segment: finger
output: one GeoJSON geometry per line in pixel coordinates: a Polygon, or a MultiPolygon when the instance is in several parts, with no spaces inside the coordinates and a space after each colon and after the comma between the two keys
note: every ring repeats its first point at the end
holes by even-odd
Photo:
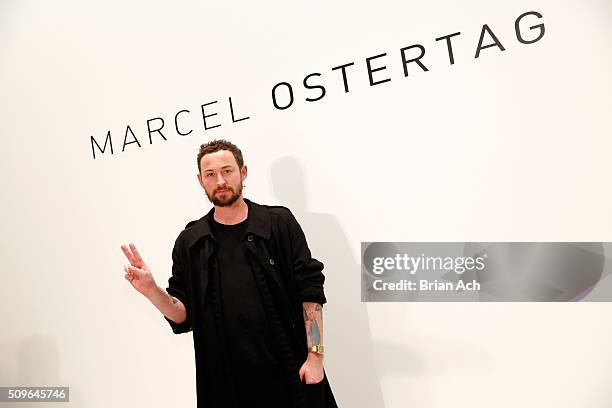
{"type": "Polygon", "coordinates": [[[128,259],[131,264],[134,264],[134,258],[132,254],[126,245],[121,245],[121,248],[124,253],[128,259]]]}
{"type": "Polygon", "coordinates": [[[304,381],[305,377],[304,369],[302,368],[300,368],[299,372],[299,376],[301,381],[304,381]]]}
{"type": "Polygon", "coordinates": [[[124,268],[123,268],[126,275],[128,275],[128,276],[132,274],[132,273],[129,268],[132,266],[128,264],[129,265],[124,265],[124,268]]]}
{"type": "Polygon", "coordinates": [[[129,268],[132,267],[129,264],[128,265],[124,265],[123,269],[125,274],[125,278],[130,277],[133,275],[129,268]]]}
{"type": "Polygon", "coordinates": [[[136,275],[134,276],[139,276],[143,274],[144,274],[144,272],[143,270],[136,267],[130,265],[130,266],[127,267],[127,272],[136,275]]]}
{"type": "Polygon", "coordinates": [[[138,266],[141,267],[144,263],[144,262],[139,252],[136,247],[133,243],[130,243],[130,249],[131,249],[134,256],[134,260],[136,261],[138,266]]]}

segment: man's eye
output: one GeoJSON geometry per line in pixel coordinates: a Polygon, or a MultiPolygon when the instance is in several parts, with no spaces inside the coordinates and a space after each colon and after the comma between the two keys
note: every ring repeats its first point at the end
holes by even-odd
{"type": "Polygon", "coordinates": [[[226,169],[224,172],[227,174],[231,172],[231,170],[230,169],[226,169]]]}
{"type": "Polygon", "coordinates": [[[209,177],[213,175],[213,173],[209,173],[205,175],[205,177],[209,177]]]}

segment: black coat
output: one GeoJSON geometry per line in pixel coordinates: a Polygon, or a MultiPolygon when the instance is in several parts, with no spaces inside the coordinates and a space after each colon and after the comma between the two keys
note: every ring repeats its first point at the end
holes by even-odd
{"type": "MultiPolygon", "coordinates": [[[[272,331],[284,363],[294,407],[299,408],[337,408],[326,374],[320,383],[307,385],[301,382],[298,372],[307,355],[305,324],[302,309],[302,302],[326,303],[323,287],[324,279],[322,263],[312,257],[302,229],[290,210],[285,207],[261,205],[245,199],[249,209],[246,232],[243,238],[248,251],[251,264],[266,312],[271,322],[272,331]]],[[[211,348],[209,339],[205,342],[203,336],[212,336],[213,330],[203,327],[204,306],[212,303],[206,297],[215,292],[207,291],[209,276],[216,266],[215,257],[216,242],[209,223],[214,213],[213,207],[207,214],[198,220],[189,222],[176,239],[172,254],[173,266],[167,292],[181,301],[186,306],[187,318],[183,323],[178,324],[166,318],[175,334],[193,331],[196,368],[196,385],[199,407],[204,407],[203,397],[213,387],[223,387],[219,408],[238,407],[234,397],[237,390],[232,388],[231,380],[226,383],[212,383],[205,373],[214,373],[214,381],[224,374],[231,378],[231,372],[228,361],[223,354],[223,337],[216,337],[211,348]]],[[[204,408],[217,408],[209,405],[204,408]]]]}

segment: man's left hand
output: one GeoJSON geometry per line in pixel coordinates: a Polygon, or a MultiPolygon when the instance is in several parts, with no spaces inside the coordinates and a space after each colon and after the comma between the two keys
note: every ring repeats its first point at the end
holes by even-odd
{"type": "Polygon", "coordinates": [[[304,383],[309,384],[314,384],[318,383],[322,381],[324,377],[323,364],[323,356],[312,352],[309,352],[306,360],[299,370],[299,374],[300,378],[304,383]]]}

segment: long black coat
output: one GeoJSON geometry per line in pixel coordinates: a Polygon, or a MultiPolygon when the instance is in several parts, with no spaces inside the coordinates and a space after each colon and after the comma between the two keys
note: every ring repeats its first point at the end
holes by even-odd
{"type": "MultiPolygon", "coordinates": [[[[307,357],[306,334],[301,302],[326,303],[323,287],[324,279],[322,263],[312,257],[302,229],[290,210],[285,207],[261,205],[245,199],[249,209],[246,232],[243,238],[248,251],[251,264],[266,312],[271,322],[272,331],[284,363],[294,407],[299,408],[337,408],[327,377],[317,384],[303,384],[298,376],[299,369],[307,357]]],[[[209,224],[214,212],[213,207],[204,217],[189,223],[176,239],[172,254],[173,266],[167,292],[181,301],[186,306],[187,318],[180,325],[166,318],[175,334],[193,331],[196,368],[196,382],[198,407],[217,408],[213,406],[204,406],[204,395],[211,390],[212,383],[205,373],[214,373],[215,382],[224,373],[231,375],[228,360],[223,358],[223,337],[217,337],[211,349],[209,338],[205,343],[203,336],[214,335],[211,327],[203,327],[204,306],[211,303],[209,298],[212,287],[207,291],[210,275],[216,267],[216,241],[209,224]]],[[[225,384],[222,394],[223,401],[219,401],[219,408],[237,407],[234,394],[240,390],[233,389],[231,384],[225,384]]]]}

